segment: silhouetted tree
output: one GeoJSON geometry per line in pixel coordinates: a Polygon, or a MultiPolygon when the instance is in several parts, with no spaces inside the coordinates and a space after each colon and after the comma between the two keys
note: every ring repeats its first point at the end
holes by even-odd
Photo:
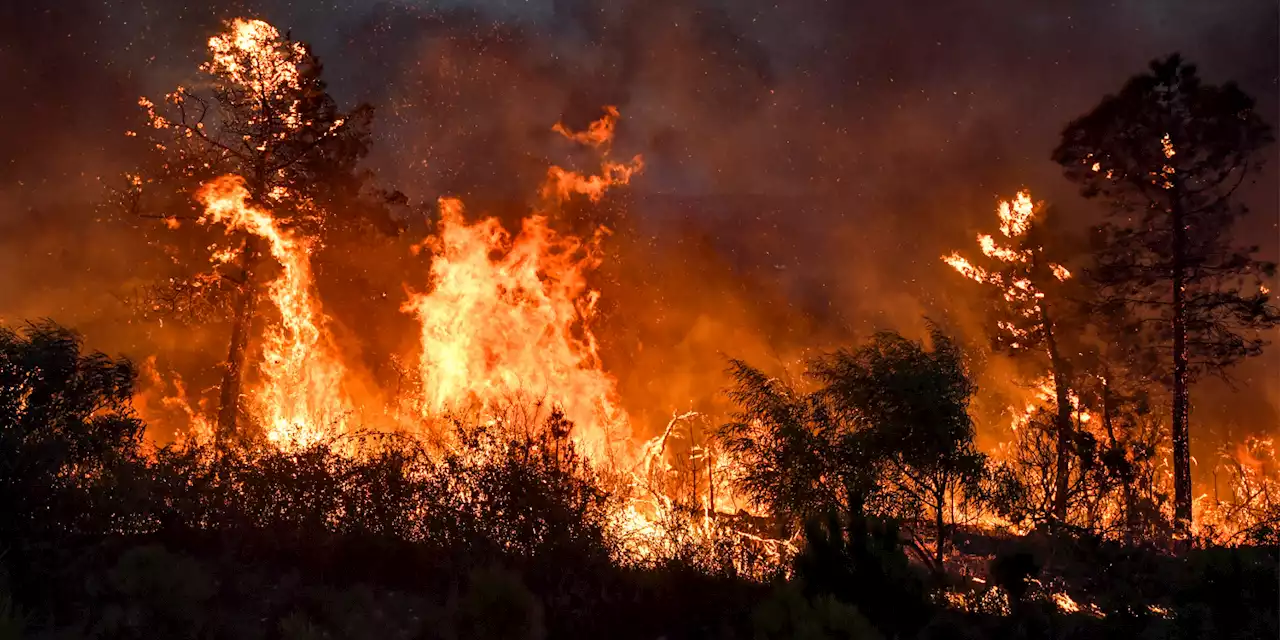
{"type": "MultiPolygon", "coordinates": [[[[129,184],[116,195],[120,205],[130,212],[170,220],[197,217],[192,196],[201,183],[231,173],[243,178],[254,204],[271,212],[278,219],[311,232],[344,224],[344,217],[329,215],[336,211],[372,212],[375,223],[385,228],[393,224],[384,205],[366,198],[365,206],[352,206],[369,193],[369,173],[357,167],[369,148],[372,107],[363,104],[343,113],[326,89],[320,63],[307,46],[260,20],[234,20],[209,41],[209,60],[199,67],[206,77],[191,87],[179,87],[159,105],[145,98],[140,100],[150,120],[140,134],[156,151],[150,163],[127,177],[129,184]]],[[[208,314],[201,297],[214,296],[217,305],[230,304],[231,336],[220,392],[217,435],[222,436],[235,429],[246,348],[250,339],[261,270],[259,240],[246,234],[235,247],[235,266],[219,273],[180,278],[152,292],[153,305],[208,314]]],[[[389,200],[403,200],[403,196],[391,194],[389,200]]]]}
{"type": "Polygon", "coordinates": [[[864,445],[872,458],[883,463],[886,473],[880,477],[908,515],[932,517],[935,541],[934,562],[941,568],[948,537],[948,505],[962,498],[965,487],[975,491],[986,461],[974,444],[975,431],[967,408],[976,389],[959,346],[936,325],[930,324],[931,348],[895,333],[878,333],[869,343],[853,351],[838,351],[814,362],[813,375],[826,384],[822,392],[841,415],[855,416],[866,425],[864,445]]]}
{"type": "Polygon", "coordinates": [[[877,470],[860,442],[858,422],[836,413],[821,393],[800,393],[777,378],[772,378],[743,362],[734,360],[729,371],[736,383],[727,393],[739,408],[732,421],[722,426],[716,434],[727,453],[739,461],[733,482],[742,493],[774,514],[787,526],[793,526],[833,509],[847,509],[853,495],[864,495],[872,490],[877,470]]]}
{"type": "Polygon", "coordinates": [[[19,544],[32,541],[52,545],[63,536],[82,533],[95,534],[131,526],[122,504],[126,497],[117,482],[120,472],[138,460],[143,426],[131,409],[135,370],[127,360],[115,360],[101,353],[83,353],[80,336],[50,322],[41,322],[16,330],[0,326],[0,513],[0,539],[19,544]]]}
{"type": "Polygon", "coordinates": [[[1265,343],[1258,333],[1279,323],[1280,316],[1259,280],[1274,275],[1275,265],[1253,259],[1257,247],[1233,247],[1230,230],[1246,210],[1231,199],[1237,188],[1262,159],[1258,152],[1273,140],[1270,129],[1253,111],[1253,100],[1232,83],[1219,86],[1202,84],[1193,66],[1176,55],[1151,63],[1150,71],[1130,79],[1117,95],[1105,97],[1098,106],[1066,127],[1053,157],[1088,198],[1101,197],[1109,207],[1112,220],[1096,228],[1098,243],[1090,276],[1102,287],[1109,304],[1133,308],[1143,320],[1160,324],[1152,334],[1154,346],[1170,351],[1172,389],[1172,429],[1176,520],[1184,529],[1192,519],[1189,424],[1189,386],[1199,372],[1221,373],[1239,359],[1260,353],[1265,343]]]}

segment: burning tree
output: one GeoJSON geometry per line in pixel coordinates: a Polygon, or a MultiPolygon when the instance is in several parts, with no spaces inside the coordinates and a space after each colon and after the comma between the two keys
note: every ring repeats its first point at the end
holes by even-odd
{"type": "MultiPolygon", "coordinates": [[[[117,193],[120,205],[136,215],[164,218],[170,227],[178,227],[182,218],[196,218],[191,195],[199,186],[225,174],[241,177],[251,202],[287,226],[318,233],[331,219],[325,214],[357,200],[369,176],[356,168],[368,150],[372,109],[365,104],[343,113],[321,81],[322,65],[307,47],[264,21],[236,19],[208,41],[209,59],[199,68],[207,77],[195,87],[179,87],[158,104],[144,97],[138,103],[146,110],[149,126],[139,135],[156,149],[150,164],[127,176],[128,186],[117,193]]],[[[261,280],[262,238],[245,232],[230,249],[219,252],[234,259],[216,261],[225,266],[218,275],[201,274],[175,284],[184,291],[214,290],[224,283],[230,283],[231,333],[221,387],[217,425],[220,437],[236,428],[246,350],[250,337],[261,280]]]]}
{"type": "Polygon", "coordinates": [[[345,367],[332,346],[321,307],[314,290],[310,258],[311,244],[298,234],[282,229],[279,221],[266,211],[248,204],[250,194],[239,176],[225,176],[208,183],[198,192],[197,199],[206,205],[206,215],[200,220],[224,225],[228,233],[243,231],[265,244],[266,252],[280,265],[280,274],[268,286],[268,297],[279,314],[279,321],[266,328],[260,369],[262,383],[247,395],[268,440],[285,449],[308,446],[342,431],[351,408],[344,390],[345,367]]]}
{"type": "Polygon", "coordinates": [[[1095,261],[1090,271],[1106,306],[1130,308],[1142,322],[1158,328],[1145,332],[1150,347],[1171,354],[1173,460],[1176,521],[1185,529],[1192,519],[1191,457],[1189,431],[1189,386],[1200,373],[1224,374],[1228,367],[1243,358],[1260,354],[1265,343],[1260,332],[1280,324],[1280,312],[1272,305],[1263,279],[1274,276],[1276,265],[1254,259],[1258,247],[1235,247],[1230,234],[1233,223],[1247,212],[1231,198],[1250,171],[1260,164],[1259,151],[1273,140],[1270,129],[1253,111],[1253,100],[1233,84],[1202,85],[1194,67],[1175,55],[1152,63],[1149,72],[1130,79],[1118,95],[1106,97],[1094,110],[1067,125],[1053,157],[1088,198],[1100,197],[1108,204],[1111,221],[1097,227],[1095,261]]]}
{"type": "Polygon", "coordinates": [[[995,288],[1000,294],[998,329],[993,342],[997,349],[1022,357],[1046,358],[1054,389],[1057,440],[1052,513],[1057,521],[1066,520],[1073,432],[1071,370],[1062,348],[1063,337],[1060,328],[1065,305],[1049,304],[1050,295],[1059,300],[1060,284],[1071,278],[1070,270],[1051,259],[1044,239],[1043,204],[1033,202],[1030,192],[1023,190],[1011,201],[1000,201],[997,210],[1003,241],[998,241],[990,235],[980,233],[976,239],[986,259],[984,265],[976,265],[956,252],[942,259],[964,276],[995,288]]]}

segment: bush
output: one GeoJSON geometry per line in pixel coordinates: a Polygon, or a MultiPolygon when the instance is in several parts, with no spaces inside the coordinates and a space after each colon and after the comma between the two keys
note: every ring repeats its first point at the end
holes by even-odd
{"type": "Polygon", "coordinates": [[[0,326],[0,514],[0,545],[48,545],[65,536],[80,534],[102,534],[131,524],[119,517],[129,512],[118,478],[138,460],[143,426],[131,409],[135,371],[129,361],[112,359],[101,353],[84,354],[79,335],[47,322],[31,324],[19,331],[0,326]]]}
{"type": "Polygon", "coordinates": [[[830,595],[822,595],[812,598],[804,596],[802,586],[795,582],[779,583],[766,601],[761,603],[752,616],[755,640],[878,640],[881,636],[870,623],[855,607],[841,602],[830,595]]]}
{"type": "Polygon", "coordinates": [[[877,628],[887,633],[915,633],[928,617],[928,598],[923,578],[917,568],[909,562],[903,550],[897,527],[893,523],[870,519],[855,509],[842,519],[832,512],[824,521],[812,520],[806,528],[805,547],[795,560],[795,575],[805,584],[806,593],[813,599],[827,594],[855,607],[867,616],[877,628]]]}
{"type": "Polygon", "coordinates": [[[172,553],[159,546],[146,546],[126,551],[107,576],[105,600],[110,603],[103,612],[98,625],[98,632],[114,638],[202,638],[210,625],[209,603],[217,591],[217,586],[212,577],[199,562],[192,558],[172,553]]]}
{"type": "Polygon", "coordinates": [[[451,597],[446,604],[436,628],[426,630],[426,637],[442,640],[543,640],[546,636],[543,606],[514,572],[491,568],[471,571],[465,590],[458,596],[451,597]]]}

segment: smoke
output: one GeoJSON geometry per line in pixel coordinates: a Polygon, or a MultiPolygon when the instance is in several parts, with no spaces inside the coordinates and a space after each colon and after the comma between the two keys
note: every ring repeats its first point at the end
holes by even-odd
{"type": "MultiPolygon", "coordinates": [[[[1181,50],[1212,83],[1233,79],[1257,99],[1264,115],[1277,112],[1277,7],[1265,0],[1075,3],[1042,7],[1006,0],[965,4],[733,0],[591,0],[292,3],[273,0],[184,4],[78,0],[53,7],[13,6],[0,24],[0,75],[12,90],[0,111],[0,314],[7,321],[46,314],[85,330],[92,345],[141,357],[159,346],[176,349],[189,343],[161,328],[141,325],[120,301],[136,283],[163,272],[153,229],[97,208],[103,183],[133,165],[122,132],[140,122],[137,95],[157,95],[193,75],[205,39],[221,18],[247,14],[265,18],[315,46],[339,102],[369,101],[378,111],[371,164],[382,181],[424,205],[443,195],[460,196],[472,211],[519,212],[551,163],[574,163],[573,151],[549,129],[557,120],[578,129],[613,104],[622,112],[615,154],[644,154],[646,169],[627,194],[606,202],[615,253],[602,269],[604,354],[634,414],[658,416],[713,400],[727,356],[781,368],[807,353],[890,328],[922,337],[924,315],[948,321],[969,339],[980,343],[984,324],[971,286],[948,272],[937,256],[971,243],[973,231],[988,224],[996,199],[1024,186],[1059,206],[1082,228],[1098,217],[1047,159],[1061,128],[1158,56],[1181,50]]],[[[410,239],[366,240],[319,257],[317,277],[344,339],[374,370],[412,334],[397,306],[426,269],[401,256],[410,239]]],[[[1277,258],[1277,168],[1273,162],[1243,196],[1255,213],[1241,235],[1261,239],[1264,257],[1277,258]]],[[[1239,368],[1243,390],[1204,389],[1206,408],[1278,386],[1256,361],[1239,368]]],[[[1275,400],[1240,412],[1252,424],[1275,424],[1275,400]]],[[[995,393],[1007,390],[1007,364],[991,363],[983,380],[995,393]]]]}

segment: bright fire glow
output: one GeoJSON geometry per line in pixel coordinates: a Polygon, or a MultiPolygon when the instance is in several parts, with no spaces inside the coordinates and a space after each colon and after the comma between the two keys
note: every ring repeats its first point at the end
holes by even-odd
{"type": "Polygon", "coordinates": [[[279,314],[279,320],[268,327],[264,335],[260,368],[261,379],[250,394],[253,411],[270,441],[285,449],[303,447],[343,431],[352,408],[343,389],[345,368],[331,345],[312,280],[309,242],[282,228],[268,212],[249,203],[249,194],[239,176],[225,176],[205,184],[196,197],[207,208],[201,222],[223,224],[229,232],[240,230],[265,241],[271,255],[280,264],[280,274],[269,286],[269,297],[279,314]]]}
{"type": "MultiPolygon", "coordinates": [[[[615,380],[602,369],[591,323],[599,293],[588,288],[586,274],[599,264],[599,244],[606,231],[602,227],[589,241],[553,231],[545,214],[536,212],[523,220],[520,232],[513,238],[494,217],[467,224],[460,200],[442,198],[440,230],[425,243],[434,250],[428,292],[413,294],[402,309],[415,315],[421,326],[421,390],[424,414],[437,415],[479,406],[484,411],[514,400],[545,403],[560,409],[575,426],[574,437],[597,459],[612,454],[613,444],[630,437],[628,419],[618,405],[615,380]]],[[[557,206],[576,192],[598,200],[609,186],[626,183],[641,166],[638,156],[630,166],[604,161],[604,175],[583,176],[552,166],[542,191],[548,207],[557,206]]],[[[570,139],[607,149],[618,113],[613,107],[583,134],[571,133],[560,124],[554,129],[570,139]]]]}
{"type": "MultiPolygon", "coordinates": [[[[1002,244],[989,234],[978,234],[976,238],[982,253],[994,262],[996,268],[989,269],[974,264],[957,252],[942,257],[943,261],[965,277],[980,283],[993,285],[1000,290],[1005,301],[1025,317],[1034,320],[1040,315],[1044,294],[1033,278],[1037,249],[1024,241],[1033,224],[1040,207],[1033,201],[1029,192],[1023,189],[1010,201],[1001,201],[996,209],[1001,233],[1008,243],[1002,244]]],[[[1009,322],[1000,322],[1000,328],[1018,341],[1014,346],[1019,346],[1028,336],[1026,331],[1009,322]]],[[[1050,262],[1045,265],[1052,277],[1060,282],[1071,278],[1070,270],[1060,264],[1050,262]]]]}
{"type": "Polygon", "coordinates": [[[403,308],[416,316],[421,325],[421,373],[423,410],[429,416],[464,410],[475,404],[488,410],[513,400],[540,401],[559,407],[577,427],[575,436],[586,439],[594,453],[604,453],[610,440],[625,436],[626,418],[616,404],[615,380],[601,369],[595,340],[590,324],[598,294],[588,289],[585,273],[598,264],[597,239],[586,241],[555,233],[540,214],[524,219],[520,233],[512,238],[493,217],[467,225],[460,200],[443,199],[439,233],[428,243],[434,250],[430,291],[412,295],[403,308]]]}

